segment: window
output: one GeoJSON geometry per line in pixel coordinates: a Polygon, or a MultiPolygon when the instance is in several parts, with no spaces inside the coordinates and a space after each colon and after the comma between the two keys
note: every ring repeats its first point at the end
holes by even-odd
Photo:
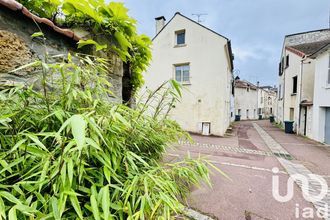
{"type": "Polygon", "coordinates": [[[287,55],[286,58],[286,68],[290,67],[289,66],[289,55],[287,55]]]}
{"type": "Polygon", "coordinates": [[[250,86],[248,84],[247,88],[247,92],[251,91],[250,90],[250,86]]]}
{"type": "Polygon", "coordinates": [[[190,83],[190,66],[186,64],[187,65],[179,65],[175,66],[175,80],[182,83],[190,83]]]}
{"type": "Polygon", "coordinates": [[[278,98],[281,99],[281,83],[279,86],[278,98]]]}
{"type": "Polygon", "coordinates": [[[262,112],[261,108],[258,108],[258,114],[262,114],[262,112]]]}
{"type": "Polygon", "coordinates": [[[282,74],[282,66],[280,62],[279,64],[279,76],[283,75],[282,74]]]}
{"type": "Polygon", "coordinates": [[[263,97],[260,97],[260,102],[262,105],[263,101],[263,97]]]}
{"type": "Polygon", "coordinates": [[[238,115],[241,115],[241,109],[238,109],[238,115]]]}
{"type": "Polygon", "coordinates": [[[294,77],[293,78],[293,88],[292,93],[295,94],[297,93],[297,76],[296,76],[294,77]]]}
{"type": "Polygon", "coordinates": [[[249,119],[249,110],[247,108],[246,113],[246,118],[249,119]]]}
{"type": "Polygon", "coordinates": [[[176,34],[176,45],[184,45],[185,43],[185,30],[180,30],[182,31],[177,31],[176,34]]]}

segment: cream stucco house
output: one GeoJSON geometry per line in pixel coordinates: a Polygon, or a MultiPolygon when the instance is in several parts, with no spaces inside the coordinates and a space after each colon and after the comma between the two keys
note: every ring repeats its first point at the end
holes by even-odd
{"type": "Polygon", "coordinates": [[[315,73],[314,88],[313,111],[312,134],[312,138],[320,142],[323,142],[330,145],[330,42],[322,47],[317,51],[313,54],[310,55],[310,58],[315,59],[315,73]]]}
{"type": "Polygon", "coordinates": [[[145,74],[145,83],[143,90],[147,88],[152,90],[156,88],[164,82],[170,79],[174,79],[183,85],[181,102],[176,104],[170,116],[179,123],[183,129],[191,132],[217,135],[221,136],[225,134],[226,130],[230,124],[234,114],[231,100],[233,100],[232,88],[233,80],[233,57],[231,49],[231,44],[229,39],[215,32],[179,13],[177,13],[166,23],[164,16],[156,18],[156,35],[153,39],[153,43],[152,52],[153,58],[151,63],[145,74]]]}
{"type": "Polygon", "coordinates": [[[325,57],[322,63],[321,54],[316,53],[330,43],[330,29],[320,30],[288,35],[285,38],[282,50],[281,61],[279,65],[279,84],[277,118],[278,122],[283,123],[286,121],[294,121],[294,129],[296,133],[324,142],[325,121],[327,109],[323,100],[330,100],[330,97],[326,90],[319,89],[319,86],[324,85],[320,88],[325,88],[325,83],[319,82],[320,78],[324,71],[329,71],[324,67],[325,57]],[[314,138],[321,135],[322,137],[314,138]],[[319,128],[317,131],[314,129],[319,128]]]}
{"type": "Polygon", "coordinates": [[[254,120],[258,119],[258,87],[255,85],[245,80],[241,80],[238,76],[235,79],[235,107],[236,115],[239,115],[241,120],[254,120]]]}
{"type": "Polygon", "coordinates": [[[258,115],[261,115],[263,119],[264,118],[268,118],[271,116],[276,116],[277,104],[277,89],[276,87],[268,86],[263,86],[259,87],[258,85],[258,115]]]}

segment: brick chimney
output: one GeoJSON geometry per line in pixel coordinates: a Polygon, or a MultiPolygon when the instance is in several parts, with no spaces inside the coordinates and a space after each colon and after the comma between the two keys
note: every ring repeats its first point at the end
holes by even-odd
{"type": "Polygon", "coordinates": [[[165,22],[166,20],[164,16],[160,16],[160,17],[155,18],[156,24],[156,35],[160,32],[165,25],[165,22]]]}

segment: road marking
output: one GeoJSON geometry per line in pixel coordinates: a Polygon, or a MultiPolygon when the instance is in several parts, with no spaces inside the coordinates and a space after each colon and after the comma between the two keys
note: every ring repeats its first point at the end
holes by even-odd
{"type": "Polygon", "coordinates": [[[195,147],[209,148],[212,149],[226,151],[237,153],[241,153],[258,155],[265,156],[274,156],[272,152],[270,152],[259,150],[255,150],[242,147],[223,146],[222,145],[210,144],[201,143],[195,142],[196,143],[191,143],[187,141],[179,141],[180,146],[181,145],[195,147]]]}
{"type": "MultiPolygon", "coordinates": [[[[252,166],[245,165],[241,164],[237,164],[225,162],[221,162],[211,161],[213,164],[217,164],[230,166],[242,168],[255,170],[262,171],[271,172],[272,174],[272,169],[265,168],[252,166]]],[[[283,171],[279,171],[279,173],[284,174],[288,174],[287,172],[283,171]]]]}

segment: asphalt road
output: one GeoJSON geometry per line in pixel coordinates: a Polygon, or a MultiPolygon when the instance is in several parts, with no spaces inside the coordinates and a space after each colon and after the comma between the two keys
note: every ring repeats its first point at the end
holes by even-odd
{"type": "MultiPolygon", "coordinates": [[[[302,195],[301,189],[295,184],[294,187],[294,196],[290,201],[283,203],[277,201],[272,194],[272,180],[274,176],[272,169],[276,166],[279,170],[278,174],[280,185],[280,194],[285,195],[287,191],[287,183],[289,176],[284,168],[279,162],[277,156],[273,155],[271,151],[253,126],[253,122],[248,121],[244,122],[235,123],[233,131],[229,137],[210,137],[191,135],[195,142],[194,144],[182,143],[168,152],[169,158],[176,160],[189,154],[196,157],[200,155],[204,156],[210,160],[230,177],[230,180],[226,178],[216,171],[212,171],[211,178],[213,186],[210,188],[204,184],[192,188],[191,193],[189,197],[187,206],[218,219],[230,220],[261,219],[283,220],[300,219],[319,219],[316,214],[316,210],[311,203],[305,200],[302,195]],[[310,216],[314,214],[313,218],[305,218],[310,216]]],[[[310,168],[317,174],[330,175],[329,160],[330,151],[325,147],[319,144],[303,138],[295,137],[294,135],[288,136],[267,121],[258,121],[257,123],[269,134],[282,144],[293,156],[294,160],[300,162],[310,168]],[[315,163],[315,157],[320,159],[315,163]]]]}

